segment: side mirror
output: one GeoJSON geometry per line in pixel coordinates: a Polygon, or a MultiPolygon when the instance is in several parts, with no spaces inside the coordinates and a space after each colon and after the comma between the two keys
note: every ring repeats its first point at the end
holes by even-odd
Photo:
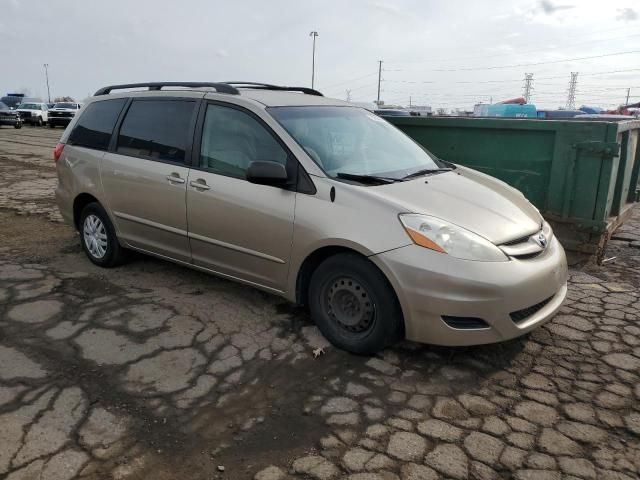
{"type": "Polygon", "coordinates": [[[246,175],[247,180],[252,183],[265,185],[280,186],[286,185],[288,178],[285,166],[279,163],[271,161],[252,161],[249,165],[246,175]]]}

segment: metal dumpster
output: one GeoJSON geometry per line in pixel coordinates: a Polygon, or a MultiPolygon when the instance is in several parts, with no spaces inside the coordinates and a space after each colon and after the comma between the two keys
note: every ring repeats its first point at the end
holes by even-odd
{"type": "Polygon", "coordinates": [[[396,117],[387,119],[440,158],[473,168],[498,178],[520,190],[554,226],[556,233],[567,249],[589,253],[601,253],[610,235],[629,215],[633,203],[639,201],[638,182],[640,166],[640,121],[603,121],[465,118],[455,117],[396,117]]]}

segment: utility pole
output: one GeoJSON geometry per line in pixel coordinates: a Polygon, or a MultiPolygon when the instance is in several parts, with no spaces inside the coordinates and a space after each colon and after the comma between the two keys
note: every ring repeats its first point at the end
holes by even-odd
{"type": "Polygon", "coordinates": [[[409,106],[411,109],[412,105],[412,98],[413,97],[409,96],[409,106]]]}
{"type": "Polygon", "coordinates": [[[379,71],[378,78],[377,97],[377,105],[380,106],[380,97],[381,77],[382,65],[383,61],[381,60],[379,60],[379,71]]]}
{"type": "Polygon", "coordinates": [[[578,72],[571,72],[571,76],[566,106],[567,109],[575,109],[575,97],[577,84],[578,72]]]}
{"type": "Polygon", "coordinates": [[[316,41],[317,36],[318,38],[318,33],[317,31],[313,31],[308,35],[313,38],[313,42],[312,61],[312,81],[311,86],[312,90],[314,88],[315,80],[315,59],[316,41]]]}
{"type": "Polygon", "coordinates": [[[629,105],[630,91],[630,87],[629,89],[628,87],[627,92],[626,98],[625,105],[629,105]]]}
{"type": "Polygon", "coordinates": [[[525,73],[525,77],[524,92],[523,96],[526,102],[527,103],[531,102],[530,101],[532,89],[533,77],[533,73],[525,73]]]}
{"type": "Polygon", "coordinates": [[[49,66],[46,62],[44,65],[46,80],[48,96],[48,103],[51,103],[50,91],[48,75],[48,66],[49,66]]]}

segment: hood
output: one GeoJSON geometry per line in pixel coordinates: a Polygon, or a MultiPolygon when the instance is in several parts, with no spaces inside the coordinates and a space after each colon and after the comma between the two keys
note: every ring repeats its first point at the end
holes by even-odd
{"type": "Polygon", "coordinates": [[[495,244],[499,244],[535,233],[541,228],[542,218],[539,212],[521,193],[500,180],[470,169],[458,166],[455,171],[421,177],[411,180],[369,189],[397,205],[402,211],[433,216],[452,223],[478,234],[495,244]]]}

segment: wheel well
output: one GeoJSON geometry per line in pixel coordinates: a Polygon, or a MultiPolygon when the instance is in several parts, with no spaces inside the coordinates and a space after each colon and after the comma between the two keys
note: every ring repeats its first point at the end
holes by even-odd
{"type": "Polygon", "coordinates": [[[74,224],[77,230],[79,228],[80,215],[85,206],[93,202],[99,203],[97,199],[91,195],[86,193],[82,193],[75,198],[73,206],[73,212],[74,224]]]}
{"type": "MultiPolygon", "coordinates": [[[[346,247],[336,246],[330,246],[328,247],[323,247],[311,253],[304,261],[298,273],[296,288],[296,302],[300,305],[306,306],[308,297],[308,292],[311,278],[314,272],[320,264],[330,257],[340,253],[349,253],[354,254],[366,259],[367,257],[355,250],[346,247]]],[[[389,285],[395,296],[398,300],[398,295],[384,272],[380,271],[389,285]]],[[[377,268],[373,262],[370,262],[377,268]]]]}

